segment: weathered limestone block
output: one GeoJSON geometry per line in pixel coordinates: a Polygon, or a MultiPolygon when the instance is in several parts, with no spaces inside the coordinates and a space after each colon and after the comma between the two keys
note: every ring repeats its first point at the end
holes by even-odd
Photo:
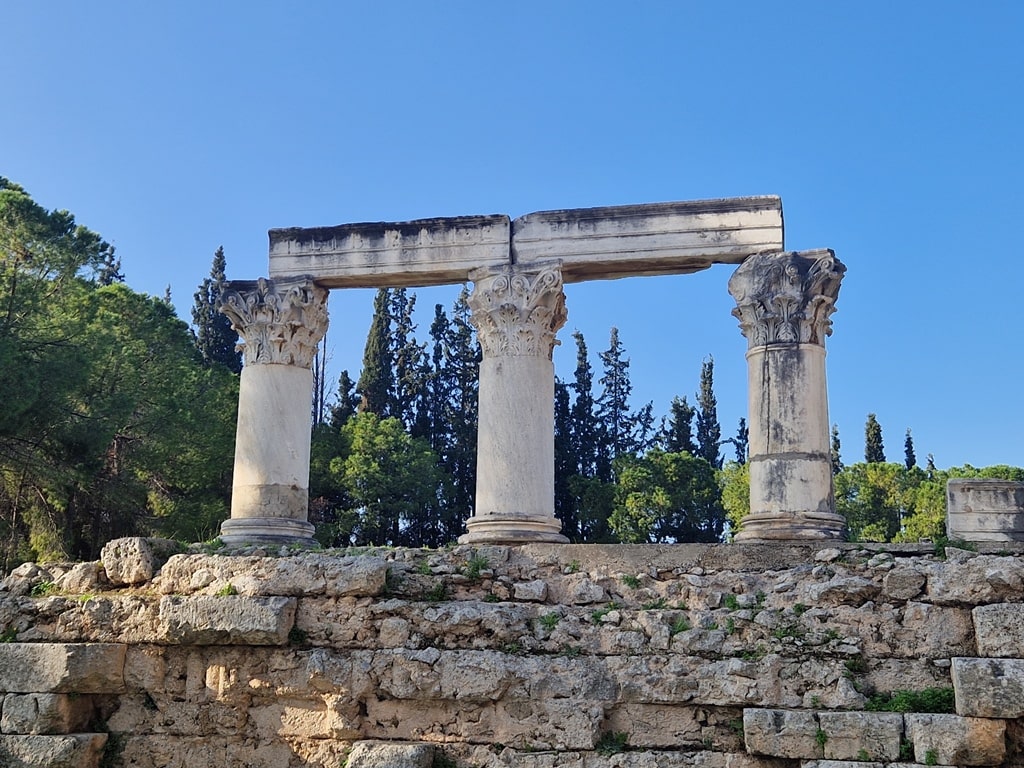
{"type": "Polygon", "coordinates": [[[861,605],[876,598],[881,590],[878,584],[869,579],[853,576],[837,576],[824,583],[812,585],[807,588],[807,596],[810,604],[816,606],[848,605],[853,606],[861,605]]]}
{"type": "Polygon", "coordinates": [[[966,717],[948,714],[905,714],[905,722],[907,737],[914,745],[915,760],[919,763],[964,766],[984,766],[1002,764],[1006,757],[1005,733],[1006,725],[1002,720],[966,717]]]}
{"type": "Polygon", "coordinates": [[[125,645],[101,643],[68,644],[46,643],[0,643],[0,691],[11,693],[120,693],[124,688],[125,645]]]}
{"type": "Polygon", "coordinates": [[[283,645],[287,643],[289,632],[293,625],[297,599],[284,597],[196,596],[185,597],[167,596],[160,601],[161,641],[171,643],[205,645],[231,644],[244,645],[283,645]]]}
{"type": "Polygon", "coordinates": [[[57,596],[40,599],[21,599],[17,604],[17,619],[13,615],[5,624],[19,628],[18,640],[28,642],[48,642],[71,643],[104,642],[114,638],[123,643],[142,643],[155,641],[157,637],[158,619],[158,600],[149,597],[96,595],[84,600],[57,596]]]}
{"type": "Polygon", "coordinates": [[[129,537],[111,540],[102,548],[100,556],[107,579],[113,586],[142,584],[152,579],[169,557],[181,549],[180,545],[172,540],[156,538],[129,537]]]}
{"type": "Polygon", "coordinates": [[[556,603],[567,603],[577,605],[584,605],[602,602],[609,600],[608,593],[601,585],[590,579],[588,575],[583,573],[568,574],[562,578],[553,579],[549,580],[549,601],[556,603]]]}
{"type": "Polygon", "coordinates": [[[21,596],[29,595],[34,587],[45,582],[53,582],[54,576],[50,570],[35,563],[28,562],[20,565],[13,569],[4,579],[2,583],[5,590],[12,595],[21,596]]]}
{"type": "Polygon", "coordinates": [[[882,593],[887,598],[895,600],[910,600],[918,596],[924,588],[927,578],[926,574],[916,567],[898,566],[887,572],[883,578],[882,593]]]}
{"type": "Polygon", "coordinates": [[[978,656],[1011,658],[1024,655],[1024,604],[1016,603],[1001,603],[975,607],[972,612],[977,645],[978,656]]]}
{"type": "Polygon", "coordinates": [[[950,538],[972,541],[1024,541],[1024,482],[993,479],[974,479],[958,478],[947,481],[947,528],[950,538]]]}
{"type": "Polygon", "coordinates": [[[546,581],[542,580],[532,580],[534,581],[515,583],[513,590],[513,595],[515,600],[520,600],[530,602],[544,602],[547,596],[548,586],[546,581]]]}
{"type": "Polygon", "coordinates": [[[367,712],[363,732],[369,738],[395,740],[463,740],[475,743],[499,743],[539,749],[593,749],[599,736],[599,728],[603,718],[603,707],[587,700],[560,699],[542,700],[515,700],[484,704],[473,702],[453,702],[445,700],[379,700],[371,698],[366,703],[367,712]]]}
{"type": "Polygon", "coordinates": [[[202,696],[191,695],[184,701],[157,691],[122,696],[118,708],[107,721],[109,732],[117,734],[139,734],[148,733],[180,736],[185,737],[239,735],[246,729],[248,717],[246,709],[233,703],[229,704],[202,696]]]}
{"type": "Polygon", "coordinates": [[[823,711],[818,713],[819,726],[824,735],[824,758],[834,760],[855,760],[865,753],[871,760],[890,761],[898,759],[900,741],[903,731],[903,715],[896,713],[850,712],[823,711]]]}
{"type": "Polygon", "coordinates": [[[712,744],[719,750],[741,751],[745,748],[735,723],[743,716],[741,710],[732,708],[713,708],[665,705],[625,704],[608,711],[604,726],[605,732],[619,732],[628,734],[628,742],[631,748],[691,749],[712,744]]]}
{"type": "Polygon", "coordinates": [[[270,742],[235,735],[190,737],[160,734],[126,734],[121,737],[121,763],[132,768],[308,768],[336,768],[343,763],[348,742],[318,739],[314,740],[276,739],[270,742]],[[313,758],[307,761],[302,757],[303,752],[313,758]],[[330,757],[325,754],[329,749],[330,757]]]}
{"type": "Polygon", "coordinates": [[[423,286],[465,282],[468,272],[475,268],[490,265],[499,266],[509,263],[511,223],[507,215],[484,215],[426,219],[403,222],[354,223],[333,227],[270,229],[270,273],[273,278],[313,275],[320,284],[330,288],[423,286]]]}
{"type": "Polygon", "coordinates": [[[338,557],[316,554],[309,554],[299,557],[264,558],[193,555],[175,555],[162,567],[157,586],[160,592],[166,594],[214,593],[229,583],[243,596],[314,596],[321,597],[378,596],[384,589],[388,568],[386,561],[372,556],[338,557]]]}
{"type": "Polygon", "coordinates": [[[1024,597],[1024,562],[1019,558],[969,554],[963,561],[928,564],[922,562],[921,569],[927,571],[928,579],[926,594],[930,602],[944,605],[959,604],[976,605],[1005,602],[1020,602],[1024,597]]]}
{"type": "Polygon", "coordinates": [[[743,714],[744,738],[747,750],[756,754],[788,758],[807,759],[822,758],[823,748],[819,735],[819,724],[813,712],[770,709],[746,708],[743,714]]]}
{"type": "Polygon", "coordinates": [[[564,260],[567,282],[625,276],[688,273],[708,268],[713,263],[740,263],[748,254],[783,248],[781,200],[773,196],[673,202],[537,212],[513,220],[511,243],[514,263],[521,264],[555,258],[564,260]]]}
{"type": "Polygon", "coordinates": [[[0,716],[0,732],[7,734],[67,734],[84,731],[93,713],[93,702],[89,696],[72,696],[68,694],[40,693],[12,694],[4,696],[2,702],[2,716],[0,716]]]}
{"type": "Polygon", "coordinates": [[[103,569],[100,562],[85,562],[76,564],[56,579],[54,583],[57,590],[64,593],[77,594],[88,594],[100,588],[103,584],[103,569]]]}
{"type": "Polygon", "coordinates": [[[955,695],[957,714],[967,717],[1009,718],[1024,717],[1024,659],[953,658],[951,671],[955,695]]]}
{"type": "Polygon", "coordinates": [[[261,738],[272,740],[279,736],[290,736],[306,738],[341,739],[350,740],[360,738],[362,723],[358,703],[339,696],[327,696],[316,700],[284,698],[269,704],[253,707],[248,710],[249,724],[255,727],[261,738]]]}
{"type": "Polygon", "coordinates": [[[108,734],[89,733],[68,735],[0,735],[0,764],[7,768],[97,768],[108,734]]]}
{"type": "Polygon", "coordinates": [[[822,760],[804,761],[800,763],[800,768],[902,768],[917,768],[912,764],[886,763],[855,760],[822,760]]]}
{"type": "Polygon", "coordinates": [[[346,768],[431,768],[435,754],[435,745],[423,743],[400,743],[373,741],[358,741],[353,744],[346,763],[346,768]]]}

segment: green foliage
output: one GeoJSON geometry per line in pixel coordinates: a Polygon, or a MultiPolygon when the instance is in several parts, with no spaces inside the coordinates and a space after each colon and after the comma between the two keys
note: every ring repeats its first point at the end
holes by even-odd
{"type": "Polygon", "coordinates": [[[924,764],[929,766],[933,766],[938,764],[938,754],[936,749],[932,748],[926,751],[924,764]]]}
{"type": "Polygon", "coordinates": [[[722,604],[727,610],[738,610],[739,606],[738,597],[733,593],[729,593],[724,596],[722,604]]]}
{"type": "Polygon", "coordinates": [[[898,754],[897,758],[901,761],[913,762],[915,759],[915,750],[912,742],[907,739],[905,735],[901,735],[900,740],[898,754]]]}
{"type": "Polygon", "coordinates": [[[56,584],[51,581],[44,581],[33,585],[30,591],[30,597],[45,597],[55,593],[57,590],[56,584]]]}
{"type": "Polygon", "coordinates": [[[691,625],[686,616],[678,616],[670,626],[670,635],[672,636],[691,629],[691,625]]]}
{"type": "Polygon", "coordinates": [[[717,415],[717,402],[713,389],[713,379],[714,363],[713,358],[709,357],[701,363],[700,386],[697,396],[696,430],[697,454],[706,460],[711,467],[721,468],[720,450],[721,440],[721,430],[717,415]]]}
{"type": "Polygon", "coordinates": [[[869,413],[867,417],[865,428],[865,462],[870,463],[883,463],[886,461],[881,428],[874,413],[869,413]]]}
{"type": "Polygon", "coordinates": [[[866,749],[862,748],[858,750],[856,759],[859,761],[867,761],[871,760],[870,755],[866,749]]]}
{"type": "Polygon", "coordinates": [[[608,522],[621,541],[634,543],[687,542],[711,542],[720,540],[725,522],[725,512],[722,506],[714,470],[706,460],[683,453],[666,453],[655,447],[641,458],[630,455],[620,457],[616,462],[617,485],[615,489],[615,508],[608,522]]]}
{"type": "Polygon", "coordinates": [[[697,456],[697,446],[693,438],[693,420],[696,414],[696,408],[687,403],[687,397],[674,397],[671,401],[667,427],[662,439],[666,451],[671,453],[684,452],[697,456]]]}
{"type": "Polygon", "coordinates": [[[609,756],[621,753],[628,749],[628,733],[624,732],[605,732],[600,738],[595,746],[595,751],[600,755],[605,756],[609,756]]]}
{"type": "Polygon", "coordinates": [[[226,281],[226,261],[222,245],[214,253],[210,276],[201,283],[194,295],[192,317],[196,346],[204,362],[209,365],[218,364],[237,374],[241,371],[242,363],[240,355],[236,349],[237,336],[228,317],[219,311],[219,305],[226,281]]]}
{"type": "Polygon", "coordinates": [[[543,629],[550,631],[554,629],[560,621],[562,617],[557,613],[553,612],[541,616],[538,618],[538,622],[543,629]]]}
{"type": "Polygon", "coordinates": [[[750,513],[750,493],[749,464],[741,464],[734,462],[727,462],[717,474],[721,497],[721,502],[725,512],[731,534],[739,530],[743,519],[750,513]]]}
{"type": "Polygon", "coordinates": [[[14,626],[6,628],[3,632],[0,632],[0,643],[11,643],[16,641],[18,635],[18,631],[14,626]]]}
{"type": "Polygon", "coordinates": [[[631,589],[635,589],[639,588],[641,584],[640,580],[637,576],[633,575],[625,575],[621,577],[622,583],[626,586],[631,589]]]}
{"type": "Polygon", "coordinates": [[[899,690],[886,694],[876,694],[869,698],[865,708],[868,711],[877,711],[911,713],[955,713],[955,697],[953,688],[930,687],[919,691],[899,690]]]}
{"type": "Polygon", "coordinates": [[[643,603],[641,606],[642,610],[661,610],[668,607],[668,603],[667,599],[663,597],[656,598],[657,599],[643,603]]]}
{"type": "Polygon", "coordinates": [[[815,739],[816,743],[819,747],[824,748],[828,740],[827,734],[822,728],[817,728],[815,735],[815,739]]]}
{"type": "Polygon", "coordinates": [[[238,595],[237,589],[232,583],[228,582],[214,594],[217,596],[220,597],[234,596],[238,595]]]}
{"type": "Polygon", "coordinates": [[[433,587],[424,593],[423,599],[428,602],[441,602],[448,599],[448,584],[444,581],[437,581],[433,587]]]}
{"type": "Polygon", "coordinates": [[[471,580],[476,580],[480,578],[481,572],[490,568],[490,563],[487,557],[477,554],[471,557],[466,566],[464,574],[471,580]]]}

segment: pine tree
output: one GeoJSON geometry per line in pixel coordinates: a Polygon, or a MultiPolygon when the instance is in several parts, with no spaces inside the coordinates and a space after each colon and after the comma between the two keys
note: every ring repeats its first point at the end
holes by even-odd
{"type": "Polygon", "coordinates": [[[713,358],[708,358],[702,363],[700,379],[700,389],[697,395],[696,438],[699,455],[706,459],[713,468],[721,468],[720,450],[721,430],[717,415],[717,403],[713,388],[713,371],[714,367],[713,358]]]}
{"type": "Polygon", "coordinates": [[[916,465],[916,457],[910,428],[907,427],[905,439],[905,465],[908,470],[913,469],[916,465]]]}
{"type": "Polygon", "coordinates": [[[831,430],[831,441],[830,450],[832,470],[832,474],[836,475],[843,470],[843,464],[841,460],[841,446],[838,425],[834,423],[831,430]]]}
{"type": "Polygon", "coordinates": [[[236,348],[237,336],[226,316],[219,312],[218,306],[226,280],[226,261],[222,245],[216,251],[213,258],[210,276],[203,281],[194,295],[192,314],[196,346],[201,354],[203,361],[209,365],[220,364],[237,373],[241,372],[242,363],[241,358],[236,348]]]}
{"type": "Polygon", "coordinates": [[[394,387],[389,408],[390,414],[399,419],[411,434],[418,436],[417,420],[426,417],[421,413],[425,407],[425,394],[424,390],[426,374],[425,347],[416,342],[414,335],[416,327],[413,321],[416,297],[403,288],[391,291],[389,311],[392,326],[391,337],[391,357],[394,363],[394,387]]]}
{"type": "Polygon", "coordinates": [[[374,303],[374,312],[364,349],[363,366],[357,386],[357,391],[361,398],[359,412],[371,412],[382,418],[393,415],[389,409],[394,389],[394,363],[392,355],[391,331],[390,296],[389,288],[379,288],[374,303]]]}
{"type": "Polygon", "coordinates": [[[686,396],[680,397],[676,396],[671,402],[668,424],[664,432],[663,440],[666,451],[671,453],[684,452],[697,456],[697,447],[694,441],[692,424],[697,410],[688,403],[686,396]]]}
{"type": "Polygon", "coordinates": [[[865,429],[865,461],[869,463],[886,462],[881,428],[874,413],[868,413],[865,429]]]}
{"type": "Polygon", "coordinates": [[[97,277],[97,282],[103,286],[108,286],[114,283],[123,283],[125,279],[124,274],[120,272],[121,266],[121,261],[119,257],[115,256],[115,250],[112,245],[105,255],[103,263],[100,268],[97,277]]]}

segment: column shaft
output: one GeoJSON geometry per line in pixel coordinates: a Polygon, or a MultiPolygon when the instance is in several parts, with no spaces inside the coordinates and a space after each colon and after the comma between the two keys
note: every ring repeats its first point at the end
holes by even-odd
{"type": "Polygon", "coordinates": [[[243,337],[244,366],[241,374],[232,494],[231,517],[221,525],[221,537],[227,544],[258,543],[292,543],[313,544],[313,526],[307,522],[310,445],[310,419],[313,379],[311,367],[316,348],[327,329],[326,291],[305,277],[282,280],[235,281],[228,283],[222,297],[221,311],[231,319],[233,327],[243,337]]]}
{"type": "Polygon", "coordinates": [[[734,539],[738,541],[837,539],[844,535],[845,520],[835,513],[830,456],[824,338],[832,332],[830,318],[845,268],[829,250],[803,253],[768,253],[753,255],[738,268],[728,286],[737,303],[736,315],[747,338],[749,430],[750,510],[734,539]]]}
{"type": "Polygon", "coordinates": [[[461,543],[494,542],[567,541],[554,514],[554,430],[553,419],[554,371],[551,357],[555,334],[566,318],[560,271],[557,265],[543,268],[487,270],[474,273],[475,288],[469,302],[483,351],[479,380],[479,413],[476,499],[474,516],[467,522],[467,533],[459,539],[461,543]]]}

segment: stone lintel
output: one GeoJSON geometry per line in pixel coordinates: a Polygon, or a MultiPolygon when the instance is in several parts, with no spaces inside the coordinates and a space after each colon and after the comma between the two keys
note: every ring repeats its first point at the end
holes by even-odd
{"type": "Polygon", "coordinates": [[[331,227],[270,229],[269,273],[272,279],[309,275],[325,288],[426,286],[465,282],[473,269],[562,259],[565,282],[647,275],[680,274],[702,270],[715,263],[738,264],[753,253],[782,250],[784,243],[781,199],[773,195],[712,200],[673,202],[534,212],[512,221],[505,214],[434,218],[402,222],[355,223],[331,227]]]}
{"type": "Polygon", "coordinates": [[[781,199],[775,195],[711,200],[672,202],[535,212],[512,221],[512,254],[514,263],[522,265],[538,260],[561,259],[564,282],[649,275],[689,273],[705,269],[716,263],[738,264],[755,252],[783,250],[784,241],[781,199]]]}
{"type": "Polygon", "coordinates": [[[477,215],[426,219],[402,222],[353,223],[332,227],[270,229],[269,271],[272,278],[312,275],[320,285],[328,288],[425,286],[464,282],[470,270],[478,267],[507,265],[510,261],[510,218],[505,215],[477,215]]]}

